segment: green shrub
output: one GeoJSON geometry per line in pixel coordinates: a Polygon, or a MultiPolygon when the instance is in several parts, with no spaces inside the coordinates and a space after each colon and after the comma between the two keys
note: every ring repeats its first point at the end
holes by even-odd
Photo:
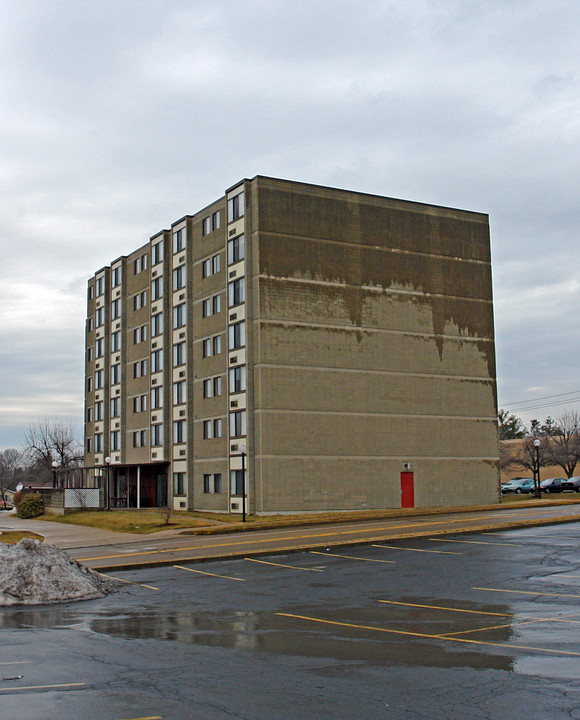
{"type": "Polygon", "coordinates": [[[38,517],[44,513],[44,506],[42,496],[38,493],[29,493],[21,501],[18,507],[17,515],[19,518],[28,519],[38,517]]]}

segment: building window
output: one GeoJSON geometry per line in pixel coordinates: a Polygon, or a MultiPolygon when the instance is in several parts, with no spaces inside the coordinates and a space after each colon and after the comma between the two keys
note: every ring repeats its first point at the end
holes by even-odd
{"type": "Polygon", "coordinates": [[[103,434],[101,433],[96,433],[94,436],[94,442],[95,452],[102,452],[103,448],[103,434]]]}
{"type": "Polygon", "coordinates": [[[221,337],[222,336],[218,335],[212,338],[212,347],[213,355],[217,355],[221,353],[221,337]]]}
{"type": "Polygon", "coordinates": [[[173,345],[173,367],[176,367],[185,363],[186,361],[186,342],[181,342],[173,345]]]}
{"type": "Polygon", "coordinates": [[[121,266],[116,266],[118,267],[113,268],[111,273],[112,283],[113,288],[117,287],[121,284],[122,276],[122,270],[121,266]]]}
{"type": "Polygon", "coordinates": [[[146,447],[147,445],[147,430],[139,430],[134,432],[133,433],[133,448],[146,447]]]}
{"type": "Polygon", "coordinates": [[[213,378],[213,392],[214,396],[221,396],[222,392],[222,380],[221,376],[218,376],[213,378]]]}
{"type": "Polygon", "coordinates": [[[228,253],[228,264],[230,265],[236,263],[245,257],[245,239],[244,235],[240,235],[228,241],[227,251],[228,253]]]}
{"type": "Polygon", "coordinates": [[[153,338],[163,333],[163,312],[155,314],[151,318],[151,334],[153,338]]]}
{"type": "Polygon", "coordinates": [[[147,269],[147,258],[149,257],[145,254],[134,260],[134,274],[138,274],[147,269]]]}
{"type": "Polygon", "coordinates": [[[220,260],[220,256],[221,255],[217,254],[209,258],[202,262],[202,277],[205,278],[220,271],[221,262],[220,260]]]}
{"type": "Polygon", "coordinates": [[[185,287],[186,269],[185,265],[181,265],[173,270],[173,291],[176,291],[185,287]]]}
{"type": "Polygon", "coordinates": [[[93,300],[94,298],[94,285],[89,285],[88,290],[88,300],[93,300]]]}
{"type": "Polygon", "coordinates": [[[178,305],[173,308],[173,328],[175,329],[184,326],[186,322],[186,307],[185,303],[181,303],[183,304],[178,305]]]}
{"type": "Polygon", "coordinates": [[[240,437],[246,435],[246,410],[230,413],[230,437],[240,437]]]}
{"type": "Polygon", "coordinates": [[[163,276],[156,278],[152,281],[152,301],[158,300],[163,297],[163,276]]]}
{"type": "Polygon", "coordinates": [[[178,420],[173,422],[173,440],[174,444],[183,443],[186,441],[186,420],[178,420]]]}
{"type": "Polygon", "coordinates": [[[203,234],[204,236],[220,228],[221,226],[221,211],[216,211],[210,216],[204,218],[203,223],[203,234]]]}
{"type": "Polygon", "coordinates": [[[111,385],[119,384],[121,381],[121,365],[117,363],[111,366],[111,385]]]}
{"type": "Polygon", "coordinates": [[[133,413],[145,412],[147,409],[147,394],[144,394],[133,397],[133,413]]]}
{"type": "Polygon", "coordinates": [[[100,422],[103,418],[103,401],[97,401],[94,406],[95,410],[95,420],[100,422]]]}
{"type": "Polygon", "coordinates": [[[246,369],[245,365],[230,368],[229,373],[229,389],[232,394],[246,390],[246,369]]]}
{"type": "Polygon", "coordinates": [[[244,215],[244,193],[243,191],[228,200],[228,222],[232,222],[236,220],[244,215]]]}
{"type": "Polygon", "coordinates": [[[173,474],[173,487],[174,495],[181,496],[185,495],[185,472],[178,472],[173,474]]]}
{"type": "Polygon", "coordinates": [[[86,441],[86,449],[87,453],[91,453],[92,451],[92,438],[88,437],[86,441]]]}
{"type": "Polygon", "coordinates": [[[203,421],[203,438],[206,439],[211,439],[212,437],[212,421],[210,420],[205,420],[207,421],[203,421]]]}
{"type": "Polygon", "coordinates": [[[211,348],[212,347],[211,342],[211,338],[206,338],[208,339],[203,340],[202,347],[202,356],[205,358],[209,357],[212,355],[211,348]]]}
{"type": "Polygon", "coordinates": [[[102,276],[98,278],[97,277],[95,285],[96,289],[96,296],[98,297],[104,294],[104,277],[102,276]]]}
{"type": "Polygon", "coordinates": [[[159,372],[163,370],[163,350],[156,350],[151,353],[151,373],[159,372]]]}
{"type": "Polygon", "coordinates": [[[245,495],[245,486],[244,477],[247,471],[237,470],[230,470],[230,489],[231,495],[245,495]]]}
{"type": "Polygon", "coordinates": [[[87,358],[86,356],[87,362],[92,362],[94,349],[93,347],[88,347],[87,350],[87,358]]]}
{"type": "Polygon", "coordinates": [[[101,327],[104,323],[104,309],[105,308],[101,307],[96,309],[95,314],[95,323],[96,327],[101,327]]]}
{"type": "Polygon", "coordinates": [[[174,383],[173,386],[173,399],[174,405],[182,404],[186,402],[186,381],[182,380],[174,383]]]}
{"type": "Polygon", "coordinates": [[[145,290],[133,296],[133,308],[135,311],[147,306],[147,291],[145,290]]]}
{"type": "Polygon", "coordinates": [[[216,295],[212,297],[212,310],[213,314],[217,314],[221,312],[221,297],[220,295],[216,295]]]}
{"type": "Polygon", "coordinates": [[[212,491],[212,475],[210,474],[204,474],[203,477],[203,492],[206,494],[210,494],[212,491]]]}
{"type": "Polygon", "coordinates": [[[103,357],[104,353],[104,338],[100,338],[96,340],[95,345],[95,354],[96,358],[100,358],[103,357]]]}
{"type": "Polygon", "coordinates": [[[93,390],[93,377],[88,377],[87,380],[87,392],[92,392],[93,390]]]}
{"type": "Polygon", "coordinates": [[[104,387],[104,372],[101,368],[101,370],[97,370],[95,373],[95,388],[96,390],[101,389],[104,387]]]}
{"type": "Polygon", "coordinates": [[[111,352],[116,352],[121,350],[121,331],[116,331],[111,334],[111,352]]]}
{"type": "Polygon", "coordinates": [[[182,229],[174,232],[173,235],[173,254],[180,252],[185,249],[186,241],[186,229],[182,229]]]}
{"type": "Polygon", "coordinates": [[[147,361],[148,360],[144,359],[133,363],[133,377],[136,378],[143,377],[147,375],[147,361]]]}
{"type": "Polygon", "coordinates": [[[242,277],[228,284],[228,303],[230,307],[243,303],[245,300],[245,278],[242,277]]]}
{"type": "Polygon", "coordinates": [[[207,379],[203,381],[203,397],[205,398],[209,398],[213,396],[213,384],[211,379],[207,379]]]}
{"type": "Polygon", "coordinates": [[[93,332],[94,328],[94,319],[95,318],[91,317],[87,319],[87,332],[93,332]]]}
{"type": "Polygon", "coordinates": [[[93,422],[93,407],[88,407],[86,411],[86,422],[91,423],[93,422]]]}
{"type": "Polygon", "coordinates": [[[110,436],[110,451],[116,451],[120,449],[120,432],[117,430],[111,431],[110,436]]]}
{"type": "Polygon", "coordinates": [[[206,299],[202,301],[202,317],[205,318],[211,315],[211,309],[212,305],[211,304],[211,299],[206,299]]]}
{"type": "Polygon", "coordinates": [[[163,240],[161,240],[156,243],[152,245],[152,265],[158,264],[158,263],[162,262],[163,258],[163,250],[164,246],[163,244],[163,240]]]}
{"type": "Polygon", "coordinates": [[[120,397],[116,397],[111,399],[110,404],[110,414],[112,418],[119,417],[120,415],[120,397]]]}
{"type": "Polygon", "coordinates": [[[223,426],[221,417],[213,420],[213,437],[216,438],[221,438],[223,434],[223,426]]]}
{"type": "Polygon", "coordinates": [[[134,344],[138,344],[147,340],[147,325],[143,325],[134,329],[133,334],[133,340],[134,344]]]}
{"type": "Polygon", "coordinates": [[[245,346],[246,342],[245,321],[243,321],[232,325],[229,328],[229,349],[236,349],[245,346]]]}
{"type": "Polygon", "coordinates": [[[118,319],[121,315],[121,301],[120,299],[116,299],[112,301],[111,306],[111,320],[113,320],[118,319]]]}
{"type": "Polygon", "coordinates": [[[159,446],[163,445],[163,424],[155,424],[151,426],[151,446],[159,446]]]}
{"type": "Polygon", "coordinates": [[[163,406],[163,386],[159,386],[151,389],[151,409],[154,410],[161,409],[163,406]]]}
{"type": "Polygon", "coordinates": [[[215,473],[214,476],[214,486],[213,490],[215,494],[221,494],[222,492],[222,477],[221,473],[215,473]]]}

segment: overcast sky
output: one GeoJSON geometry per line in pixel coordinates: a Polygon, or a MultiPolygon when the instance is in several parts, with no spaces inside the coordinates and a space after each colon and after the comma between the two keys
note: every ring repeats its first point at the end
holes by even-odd
{"type": "Polygon", "coordinates": [[[110,260],[129,252],[175,220],[204,206],[241,178],[260,174],[490,213],[492,239],[499,402],[526,420],[580,409],[580,402],[535,407],[580,397],[578,362],[580,355],[580,169],[580,4],[575,0],[156,0],[50,0],[0,0],[0,174],[1,281],[0,286],[0,448],[21,445],[26,425],[45,416],[71,421],[82,431],[84,327],[87,279],[110,260]]]}

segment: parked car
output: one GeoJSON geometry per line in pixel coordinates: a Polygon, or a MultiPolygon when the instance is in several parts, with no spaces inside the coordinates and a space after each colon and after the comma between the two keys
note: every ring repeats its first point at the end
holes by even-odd
{"type": "Polygon", "coordinates": [[[540,484],[541,490],[547,493],[558,493],[563,492],[566,480],[565,478],[550,478],[543,480],[540,484]]]}
{"type": "Polygon", "coordinates": [[[502,494],[515,493],[515,494],[530,493],[534,491],[534,482],[533,478],[519,478],[517,479],[513,479],[502,485],[501,490],[502,494]]]}
{"type": "Polygon", "coordinates": [[[567,479],[563,482],[563,490],[567,490],[571,491],[580,492],[580,476],[574,476],[567,479]]]}

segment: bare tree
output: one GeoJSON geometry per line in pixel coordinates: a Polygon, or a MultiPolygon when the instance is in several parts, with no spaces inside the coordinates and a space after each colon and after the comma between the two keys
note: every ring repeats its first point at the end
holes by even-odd
{"type": "Polygon", "coordinates": [[[14,490],[18,481],[19,473],[21,470],[22,453],[16,449],[9,448],[4,451],[0,452],[0,499],[4,502],[8,501],[5,494],[6,490],[14,490]]]}
{"type": "Polygon", "coordinates": [[[550,434],[548,452],[550,464],[558,465],[566,474],[568,478],[573,476],[577,465],[580,460],[580,415],[576,412],[566,412],[554,422],[557,430],[550,434]]]}
{"type": "Polygon", "coordinates": [[[532,436],[525,439],[513,454],[510,464],[519,467],[523,468],[533,473],[534,471],[551,464],[549,443],[548,439],[543,437],[537,438],[532,436]],[[535,440],[539,440],[540,444],[536,449],[535,440]]]}
{"type": "Polygon", "coordinates": [[[50,470],[55,461],[62,467],[72,467],[80,465],[83,455],[82,446],[76,438],[71,424],[45,418],[29,426],[25,436],[25,451],[33,462],[45,470],[50,470]]]}

